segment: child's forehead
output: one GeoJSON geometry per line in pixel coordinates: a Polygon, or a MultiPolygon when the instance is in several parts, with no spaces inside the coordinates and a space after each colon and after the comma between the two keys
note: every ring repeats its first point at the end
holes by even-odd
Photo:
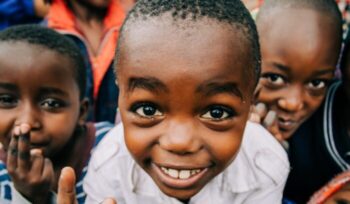
{"type": "MultiPolygon", "coordinates": [[[[191,49],[192,50],[206,50],[210,53],[211,47],[209,46],[219,46],[226,47],[228,46],[239,47],[243,50],[250,49],[249,44],[244,36],[242,31],[228,24],[205,18],[196,21],[188,20],[171,20],[171,17],[164,17],[162,18],[135,22],[127,26],[128,28],[123,32],[122,36],[121,49],[126,49],[131,51],[148,48],[157,49],[159,54],[166,53],[169,48],[177,49],[178,51],[191,49]]],[[[172,54],[180,54],[184,52],[176,52],[172,54]]],[[[146,55],[148,53],[142,53],[146,55]]]]}
{"type": "MultiPolygon", "coordinates": [[[[189,80],[193,79],[198,80],[196,86],[204,81],[216,78],[224,79],[227,76],[235,76],[229,79],[235,80],[235,83],[242,84],[245,78],[247,70],[251,69],[252,60],[252,56],[250,44],[244,38],[240,31],[218,24],[194,24],[187,27],[180,27],[169,22],[159,23],[153,22],[133,25],[125,34],[122,41],[122,47],[118,61],[117,68],[124,71],[118,71],[118,83],[122,87],[127,86],[128,81],[119,79],[134,76],[140,76],[155,77],[165,82],[169,82],[189,80]]],[[[252,79],[251,86],[256,79],[252,79]]],[[[246,93],[250,93],[249,89],[246,93]]]]}
{"type": "MultiPolygon", "coordinates": [[[[54,54],[60,54],[56,52],[55,51],[41,45],[30,43],[26,41],[18,40],[10,40],[8,41],[1,41],[0,44],[0,54],[5,55],[3,54],[13,55],[14,53],[18,53],[14,56],[18,58],[23,57],[34,55],[36,55],[39,53],[44,53],[42,52],[54,54]],[[23,55],[26,54],[28,55],[23,55]]],[[[37,56],[40,57],[40,55],[37,56]]]]}
{"type": "Polygon", "coordinates": [[[59,72],[63,72],[67,73],[72,74],[74,66],[69,57],[66,56],[43,46],[30,43],[22,41],[11,41],[7,42],[0,42],[0,54],[1,64],[7,64],[13,68],[24,69],[28,66],[22,66],[25,65],[29,65],[33,66],[30,71],[35,71],[35,67],[52,67],[49,69],[53,69],[53,67],[62,67],[59,72]]]}
{"type": "Polygon", "coordinates": [[[278,9],[274,12],[271,13],[269,17],[258,22],[258,26],[260,34],[262,45],[264,45],[264,41],[266,40],[268,44],[279,44],[285,46],[289,46],[297,44],[303,46],[319,46],[326,42],[331,45],[338,44],[339,41],[338,36],[338,29],[336,24],[334,24],[332,17],[323,15],[317,11],[310,9],[305,9],[291,8],[291,10],[285,11],[285,9],[278,9]],[[274,22],[273,24],[269,23],[272,19],[274,22]]]}

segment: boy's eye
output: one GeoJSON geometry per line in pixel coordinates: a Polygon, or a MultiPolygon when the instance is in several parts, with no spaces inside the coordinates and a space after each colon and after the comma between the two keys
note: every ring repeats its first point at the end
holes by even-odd
{"type": "Polygon", "coordinates": [[[265,78],[271,83],[275,85],[283,85],[285,82],[284,78],[280,75],[276,74],[267,74],[263,76],[265,78]]]}
{"type": "Polygon", "coordinates": [[[209,110],[200,116],[205,119],[216,120],[223,120],[232,117],[234,114],[232,109],[222,106],[214,106],[207,109],[209,110]]]}
{"type": "Polygon", "coordinates": [[[326,82],[323,80],[314,80],[308,83],[308,87],[312,89],[322,89],[326,87],[326,82]]]}
{"type": "Polygon", "coordinates": [[[12,96],[7,94],[2,94],[4,95],[0,95],[0,107],[7,107],[5,108],[13,107],[17,105],[18,101],[15,97],[12,96]]]}
{"type": "Polygon", "coordinates": [[[44,99],[46,100],[42,101],[41,106],[46,109],[53,109],[60,108],[64,106],[64,103],[56,99],[51,98],[47,98],[49,99],[44,99]]]}
{"type": "Polygon", "coordinates": [[[136,105],[136,106],[132,108],[132,111],[139,115],[139,116],[146,117],[162,116],[163,114],[163,113],[159,111],[155,105],[151,104],[144,103],[142,104],[136,105]]]}

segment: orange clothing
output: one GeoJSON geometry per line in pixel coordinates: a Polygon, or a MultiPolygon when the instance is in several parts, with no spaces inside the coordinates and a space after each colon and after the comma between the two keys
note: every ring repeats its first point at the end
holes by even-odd
{"type": "Polygon", "coordinates": [[[84,43],[86,47],[88,52],[93,74],[93,95],[95,100],[98,95],[101,84],[104,77],[114,58],[115,51],[117,43],[117,40],[120,28],[126,15],[122,5],[120,4],[119,0],[112,0],[110,6],[108,7],[107,14],[103,22],[104,26],[104,32],[98,52],[96,56],[93,55],[91,49],[87,43],[83,33],[79,29],[76,23],[75,17],[71,10],[68,7],[64,0],[53,0],[48,14],[47,19],[48,27],[53,29],[63,34],[68,34],[73,35],[81,39],[84,43]]]}

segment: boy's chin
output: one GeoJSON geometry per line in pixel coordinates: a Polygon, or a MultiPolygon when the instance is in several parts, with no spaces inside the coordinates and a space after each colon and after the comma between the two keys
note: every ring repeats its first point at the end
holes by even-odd
{"type": "Polygon", "coordinates": [[[176,198],[177,199],[181,201],[185,201],[190,199],[198,193],[201,189],[174,189],[158,185],[158,186],[163,193],[170,197],[176,198]]]}

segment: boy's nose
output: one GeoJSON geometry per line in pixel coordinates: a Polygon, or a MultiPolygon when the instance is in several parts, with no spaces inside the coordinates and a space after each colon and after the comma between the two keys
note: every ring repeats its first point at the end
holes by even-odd
{"type": "Polygon", "coordinates": [[[193,123],[184,121],[176,121],[172,122],[171,122],[167,128],[167,130],[162,136],[159,141],[161,148],[162,148],[170,152],[177,154],[181,154],[181,155],[194,153],[200,150],[202,146],[200,140],[200,139],[197,134],[199,133],[195,131],[195,129],[193,123]]]}
{"type": "Polygon", "coordinates": [[[278,106],[284,110],[288,112],[296,112],[302,110],[304,107],[304,100],[303,91],[297,88],[293,88],[295,89],[292,89],[283,97],[278,100],[278,106]]]}
{"type": "Polygon", "coordinates": [[[41,128],[41,124],[39,116],[40,115],[39,112],[41,110],[38,110],[32,105],[27,104],[29,105],[24,105],[22,109],[20,110],[19,115],[17,118],[16,125],[19,125],[24,123],[30,125],[31,129],[33,130],[41,128]]]}

